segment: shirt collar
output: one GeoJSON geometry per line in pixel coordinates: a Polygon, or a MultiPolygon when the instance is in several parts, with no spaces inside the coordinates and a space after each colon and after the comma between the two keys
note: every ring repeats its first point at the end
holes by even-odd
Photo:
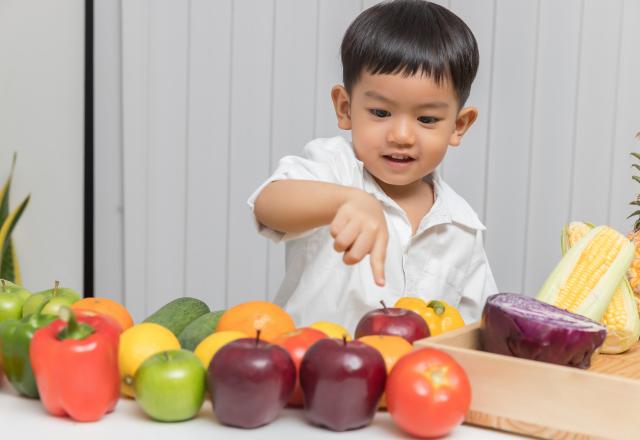
{"type": "MultiPolygon", "coordinates": [[[[448,186],[442,179],[439,172],[436,170],[424,178],[425,181],[432,180],[434,191],[434,203],[430,211],[423,219],[418,229],[417,233],[437,225],[455,223],[474,230],[485,230],[486,228],[480,221],[476,214],[466,201],[448,186]]],[[[402,211],[402,208],[382,190],[371,174],[365,169],[362,162],[356,158],[356,160],[362,172],[363,178],[363,189],[371,194],[383,204],[388,206],[396,210],[402,211]]]]}
{"type": "Polygon", "coordinates": [[[486,230],[486,228],[482,223],[475,212],[467,202],[459,195],[445,182],[442,179],[438,171],[432,172],[434,187],[434,192],[439,195],[443,205],[445,205],[444,210],[447,211],[452,222],[456,223],[468,228],[476,230],[486,230]]]}

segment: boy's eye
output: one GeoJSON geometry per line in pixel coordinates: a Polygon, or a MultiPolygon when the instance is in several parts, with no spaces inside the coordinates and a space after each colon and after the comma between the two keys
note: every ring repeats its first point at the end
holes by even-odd
{"type": "Polygon", "coordinates": [[[419,121],[424,124],[433,124],[439,121],[438,120],[438,119],[434,117],[428,116],[423,116],[418,118],[419,121]]]}
{"type": "Polygon", "coordinates": [[[373,115],[380,118],[384,118],[390,116],[390,114],[388,111],[379,109],[370,109],[369,112],[373,115]]]}

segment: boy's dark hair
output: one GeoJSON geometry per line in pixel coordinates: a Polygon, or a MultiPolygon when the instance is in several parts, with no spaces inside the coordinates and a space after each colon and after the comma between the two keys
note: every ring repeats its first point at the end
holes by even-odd
{"type": "Polygon", "coordinates": [[[450,78],[461,108],[466,101],[478,68],[479,58],[477,43],[472,32],[462,20],[444,7],[422,0],[395,0],[378,4],[362,12],[351,24],[344,35],[341,47],[344,86],[350,94],[363,69],[372,74],[392,74],[401,73],[408,76],[418,73],[422,73],[434,79],[437,84],[441,84],[443,80],[450,78]]]}

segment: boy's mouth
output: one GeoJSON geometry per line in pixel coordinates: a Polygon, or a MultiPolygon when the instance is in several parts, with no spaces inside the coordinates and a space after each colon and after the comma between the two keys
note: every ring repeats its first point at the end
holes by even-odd
{"type": "Polygon", "coordinates": [[[383,155],[383,158],[391,162],[398,163],[408,163],[414,161],[415,159],[408,155],[402,154],[392,154],[388,155],[383,155]]]}

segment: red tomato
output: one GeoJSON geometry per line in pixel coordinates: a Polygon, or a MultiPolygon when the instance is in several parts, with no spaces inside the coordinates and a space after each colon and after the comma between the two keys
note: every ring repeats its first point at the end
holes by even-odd
{"type": "Polygon", "coordinates": [[[464,369],[449,355],[439,350],[431,348],[422,348],[404,355],[395,365],[389,375],[385,389],[388,411],[397,425],[410,434],[420,437],[435,437],[444,436],[461,423],[470,407],[471,397],[471,387],[464,369]]]}
{"type": "Polygon", "coordinates": [[[292,406],[301,406],[303,403],[302,392],[299,379],[299,372],[301,360],[309,347],[319,340],[328,337],[325,333],[310,327],[303,327],[290,332],[281,333],[272,343],[279,345],[288,351],[296,367],[296,382],[294,390],[289,400],[288,404],[292,406]]]}

